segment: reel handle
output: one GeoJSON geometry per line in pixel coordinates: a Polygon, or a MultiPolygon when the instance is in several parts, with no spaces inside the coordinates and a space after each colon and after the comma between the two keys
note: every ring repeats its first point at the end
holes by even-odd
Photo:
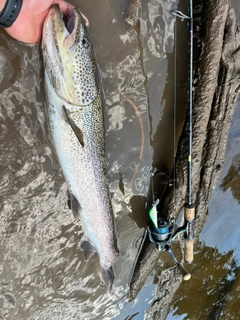
{"type": "Polygon", "coordinates": [[[165,246],[165,249],[170,255],[174,261],[178,269],[182,275],[183,279],[186,281],[190,279],[191,278],[191,274],[187,271],[185,269],[177,260],[174,254],[171,249],[171,248],[167,243],[165,246]]]}
{"type": "Polygon", "coordinates": [[[186,204],[184,207],[184,217],[188,224],[187,229],[187,230],[185,233],[185,247],[184,258],[185,262],[191,264],[193,261],[193,247],[194,239],[193,241],[194,235],[194,224],[195,210],[195,206],[192,205],[190,206],[186,204]]]}
{"type": "Polygon", "coordinates": [[[183,279],[186,281],[190,279],[191,278],[191,274],[179,263],[178,262],[177,267],[178,269],[182,275],[183,279]]]}

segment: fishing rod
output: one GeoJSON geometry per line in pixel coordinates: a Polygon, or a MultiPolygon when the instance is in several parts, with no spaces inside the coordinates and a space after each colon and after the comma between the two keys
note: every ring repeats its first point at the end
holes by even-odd
{"type": "Polygon", "coordinates": [[[192,89],[193,75],[193,17],[192,0],[189,0],[189,17],[176,9],[173,14],[183,19],[189,19],[190,52],[189,63],[189,87],[188,110],[188,132],[189,136],[188,141],[187,170],[187,187],[186,202],[184,206],[184,225],[176,230],[175,220],[172,218],[168,223],[165,219],[161,218],[157,210],[157,207],[159,203],[159,199],[153,201],[152,206],[149,212],[149,215],[151,222],[147,228],[149,239],[152,243],[154,243],[159,251],[163,251],[166,250],[171,256],[182,275],[184,280],[188,280],[192,277],[177,260],[170,247],[172,242],[179,234],[184,233],[185,242],[184,259],[186,263],[192,263],[193,259],[193,249],[194,227],[195,206],[192,202],[192,106],[193,98],[192,100],[193,93],[192,89]]]}
{"type": "Polygon", "coordinates": [[[188,151],[187,174],[187,199],[186,203],[184,207],[184,218],[187,223],[187,230],[184,235],[185,239],[185,259],[184,257],[186,263],[193,263],[193,252],[194,224],[195,210],[195,206],[192,202],[192,112],[193,94],[193,90],[192,86],[193,82],[193,15],[192,0],[189,0],[189,24],[190,46],[190,52],[189,75],[189,95],[188,118],[188,131],[189,135],[188,144],[188,151]]]}

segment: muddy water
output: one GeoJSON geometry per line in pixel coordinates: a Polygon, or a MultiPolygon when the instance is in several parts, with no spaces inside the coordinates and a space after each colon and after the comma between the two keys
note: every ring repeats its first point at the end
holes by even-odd
{"type": "Polygon", "coordinates": [[[239,210],[240,206],[239,187],[239,165],[240,161],[239,152],[240,131],[239,127],[240,115],[240,98],[237,105],[229,134],[226,154],[226,158],[218,186],[215,190],[209,205],[208,219],[200,236],[203,246],[195,248],[194,264],[190,268],[192,275],[192,279],[186,283],[182,283],[175,295],[170,308],[170,313],[167,318],[168,320],[175,319],[240,319],[240,310],[238,302],[239,296],[240,256],[239,235],[239,210]]]}
{"type": "MultiPolygon", "coordinates": [[[[138,240],[146,225],[146,211],[145,206],[150,187],[150,166],[171,169],[174,152],[174,118],[176,118],[176,141],[185,115],[187,79],[185,67],[188,55],[185,41],[187,25],[178,22],[177,29],[184,36],[178,37],[177,82],[178,105],[175,117],[173,112],[174,98],[174,33],[175,17],[169,12],[177,6],[176,2],[151,0],[143,3],[140,12],[140,23],[135,30],[127,28],[123,18],[126,1],[89,0],[81,3],[81,10],[88,16],[90,23],[90,34],[96,53],[102,85],[104,101],[106,138],[106,154],[111,195],[115,215],[120,256],[114,266],[116,279],[112,294],[107,294],[104,286],[100,283],[98,259],[95,255],[87,264],[83,260],[83,255],[79,245],[82,234],[81,226],[75,223],[67,205],[66,186],[50,139],[44,102],[42,68],[38,47],[24,46],[11,39],[2,31],[0,35],[0,89],[1,93],[0,112],[0,191],[1,197],[0,252],[0,319],[16,320],[57,319],[143,319],[154,297],[158,271],[152,274],[136,299],[132,303],[127,302],[128,283],[139,244],[138,240]]],[[[207,308],[213,312],[223,299],[229,311],[233,305],[238,269],[231,253],[221,256],[224,252],[235,249],[234,245],[217,251],[206,247],[198,249],[192,272],[194,281],[182,285],[175,297],[169,317],[174,313],[181,318],[188,313],[188,318],[201,319],[201,311],[207,308]],[[207,296],[197,310],[193,307],[202,291],[207,296]]],[[[231,165],[238,168],[236,146],[228,149],[229,160],[223,180],[231,165]]],[[[235,197],[229,180],[221,190],[230,200],[235,197]]],[[[164,188],[157,179],[153,192],[160,196],[164,188]]],[[[208,246],[217,246],[210,235],[204,240],[208,246]]],[[[238,131],[236,123],[232,130],[236,144],[238,131]]],[[[223,217],[218,211],[218,222],[223,217]]],[[[69,2],[78,6],[78,0],[69,2]]],[[[227,228],[230,235],[232,225],[227,228]]],[[[239,209],[238,200],[234,205],[239,209]]]]}

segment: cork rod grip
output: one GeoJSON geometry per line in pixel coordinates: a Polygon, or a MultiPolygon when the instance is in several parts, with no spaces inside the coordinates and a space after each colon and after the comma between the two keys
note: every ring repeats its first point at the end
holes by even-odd
{"type": "Polygon", "coordinates": [[[184,259],[186,263],[190,263],[189,264],[193,262],[193,247],[194,239],[193,241],[194,235],[194,223],[195,211],[195,207],[193,206],[189,206],[185,205],[184,210],[184,217],[186,221],[187,219],[188,224],[188,228],[186,233],[185,236],[185,255],[184,259]]]}
{"type": "Polygon", "coordinates": [[[184,219],[190,221],[194,220],[195,214],[195,207],[191,207],[186,205],[184,207],[184,219]]]}
{"type": "Polygon", "coordinates": [[[184,258],[185,262],[191,264],[193,261],[193,244],[194,240],[193,239],[191,240],[185,240],[185,256],[184,258]]]}

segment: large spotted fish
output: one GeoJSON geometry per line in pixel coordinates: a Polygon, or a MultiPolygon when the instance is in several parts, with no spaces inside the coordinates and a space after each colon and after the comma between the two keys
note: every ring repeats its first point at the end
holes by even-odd
{"type": "Polygon", "coordinates": [[[49,12],[44,24],[42,46],[45,71],[45,83],[49,120],[52,137],[62,170],[68,185],[71,204],[71,208],[75,216],[80,216],[87,241],[83,241],[82,246],[86,260],[96,251],[98,252],[103,278],[110,292],[114,278],[112,266],[114,261],[118,255],[115,238],[114,222],[106,175],[106,169],[104,149],[104,133],[101,97],[97,79],[97,69],[90,41],[88,37],[84,19],[80,12],[75,8],[63,17],[58,5],[54,5],[49,12]]]}

